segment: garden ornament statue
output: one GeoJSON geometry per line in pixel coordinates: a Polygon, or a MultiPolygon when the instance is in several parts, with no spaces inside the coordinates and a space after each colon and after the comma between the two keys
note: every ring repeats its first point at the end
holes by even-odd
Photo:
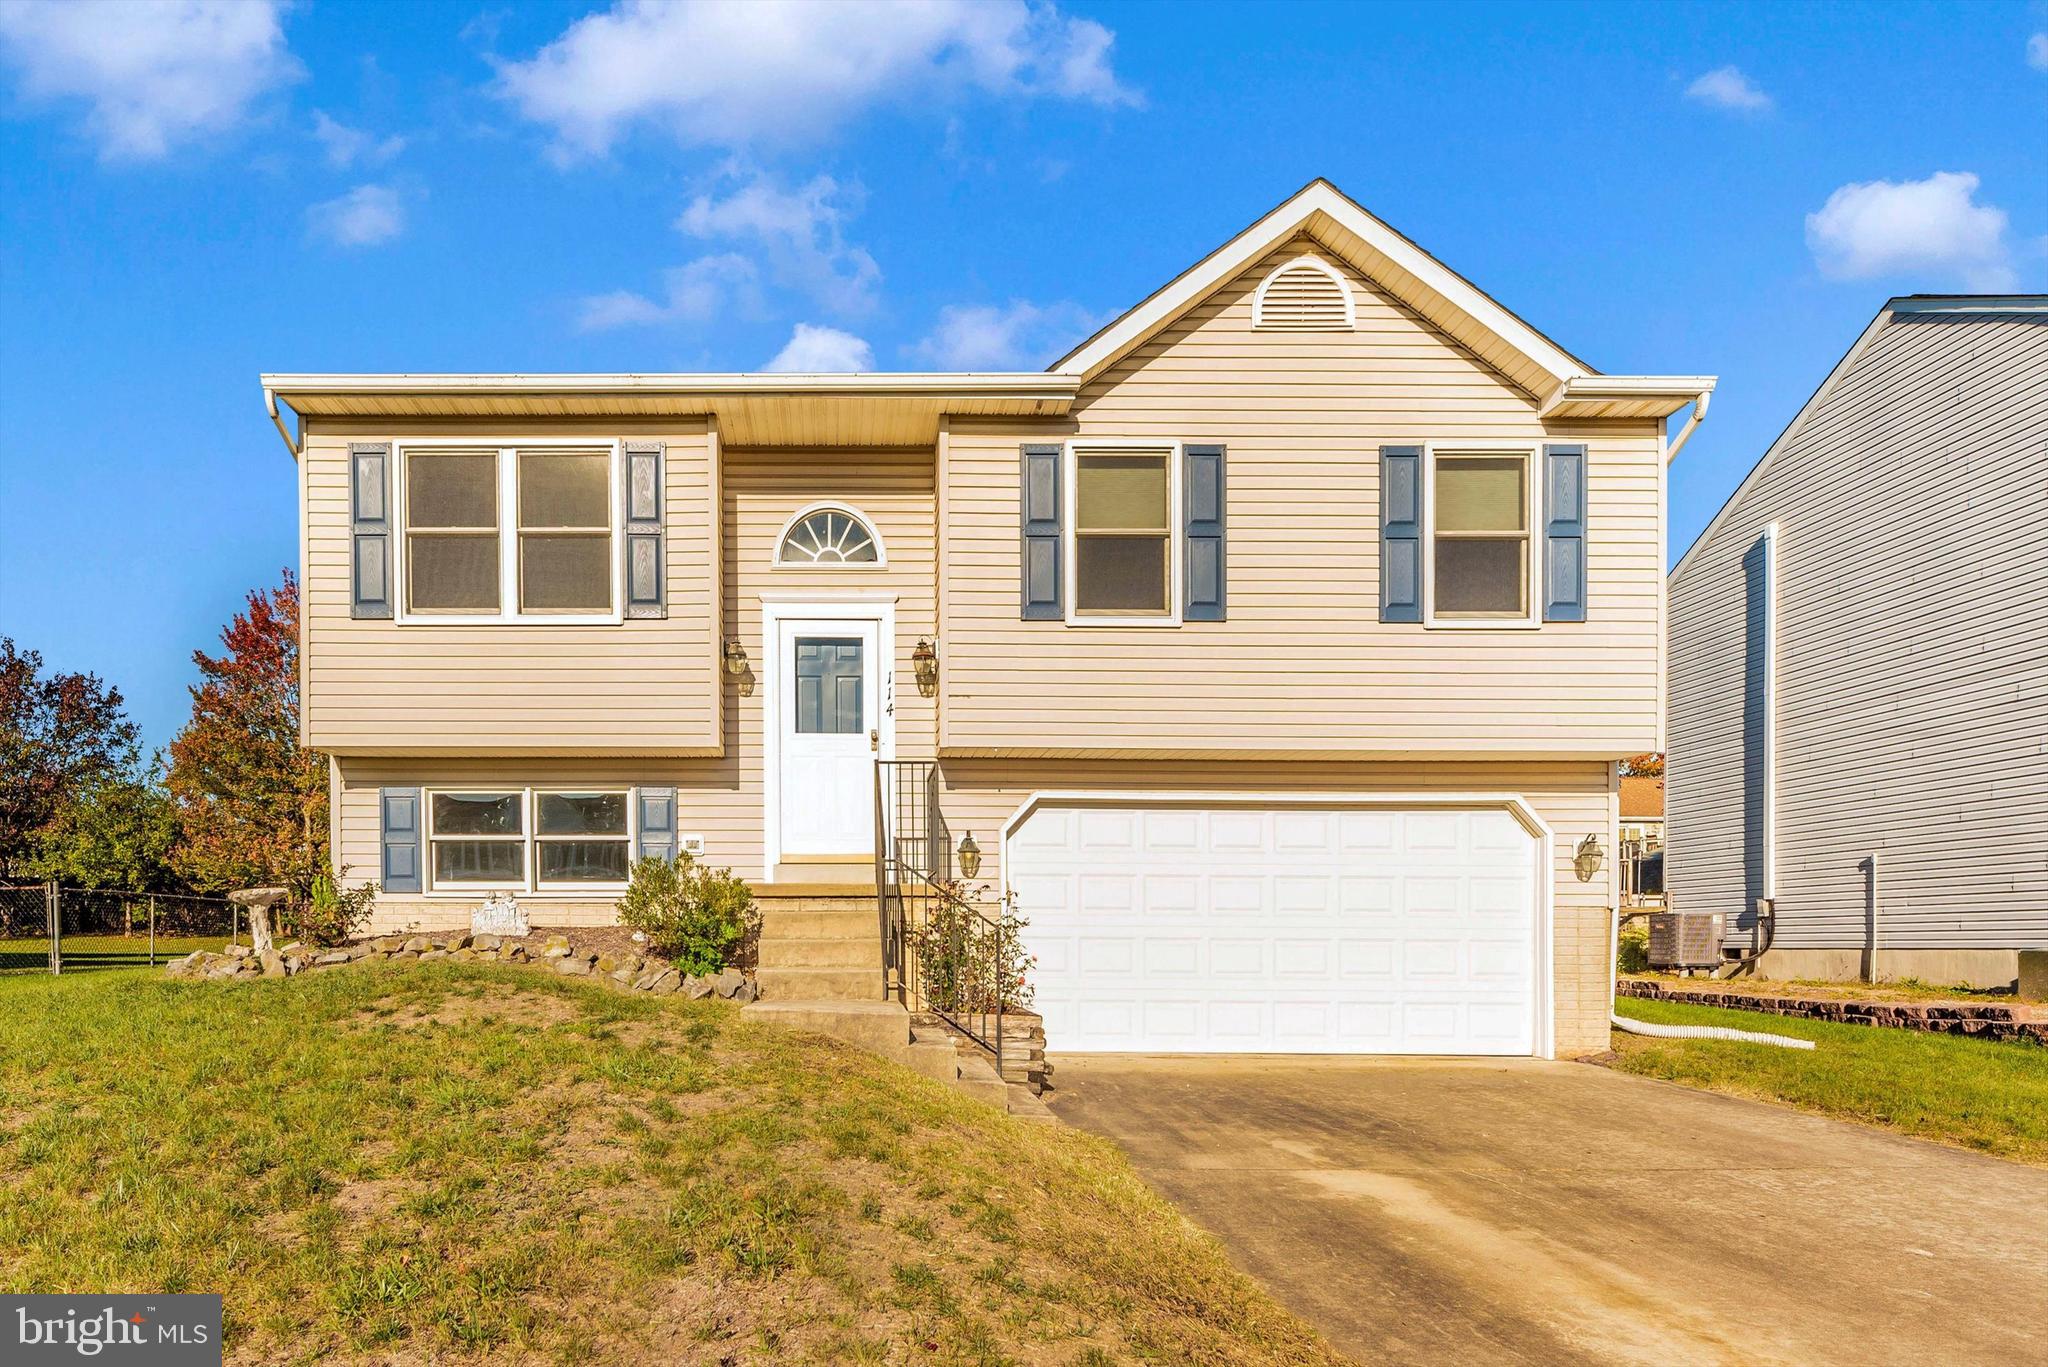
{"type": "Polygon", "coordinates": [[[509,891],[492,892],[473,912],[471,931],[474,935],[525,936],[529,930],[526,914],[509,891]]]}

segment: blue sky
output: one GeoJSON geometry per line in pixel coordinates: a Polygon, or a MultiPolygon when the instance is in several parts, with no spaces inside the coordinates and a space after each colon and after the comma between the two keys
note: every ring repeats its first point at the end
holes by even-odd
{"type": "Polygon", "coordinates": [[[1042,365],[1315,176],[1325,176],[1596,367],[1612,372],[1717,373],[1722,390],[1672,480],[1673,556],[1689,542],[1889,294],[1918,291],[2048,288],[2048,7],[2040,3],[1850,6],[952,4],[808,7],[337,3],[95,7],[0,1],[0,628],[60,667],[95,670],[124,689],[151,745],[167,741],[188,710],[189,653],[295,555],[293,466],[260,409],[259,371],[983,368],[1042,365]]]}

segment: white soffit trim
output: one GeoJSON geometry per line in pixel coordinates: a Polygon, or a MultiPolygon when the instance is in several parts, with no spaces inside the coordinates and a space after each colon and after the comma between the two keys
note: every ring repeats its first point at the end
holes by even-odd
{"type": "Polygon", "coordinates": [[[1322,215],[1364,245],[1368,258],[1350,263],[1385,287],[1400,293],[1395,280],[1410,278],[1513,348],[1558,384],[1572,377],[1596,373],[1434,257],[1355,203],[1327,181],[1319,178],[1054,364],[1053,371],[1089,378],[1277,247],[1303,231],[1314,232],[1316,216],[1322,215]]]}

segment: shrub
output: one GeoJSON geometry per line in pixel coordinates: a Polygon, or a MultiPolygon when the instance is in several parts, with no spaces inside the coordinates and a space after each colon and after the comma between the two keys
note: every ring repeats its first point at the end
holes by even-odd
{"type": "Polygon", "coordinates": [[[1649,967],[1648,943],[1649,933],[1646,925],[1639,921],[1623,926],[1618,935],[1616,968],[1620,973],[1631,974],[1646,972],[1649,967]]]}
{"type": "Polygon", "coordinates": [[[297,910],[298,933],[303,937],[318,946],[333,946],[352,938],[367,920],[376,897],[375,884],[365,883],[353,891],[344,891],[336,880],[323,872],[315,876],[308,896],[297,910]]]}
{"type": "Polygon", "coordinates": [[[1037,961],[1023,949],[1021,932],[1026,922],[1016,915],[1011,899],[995,905],[984,900],[986,888],[970,891],[957,881],[942,885],[928,900],[923,914],[909,930],[908,939],[924,1001],[932,1009],[944,1012],[973,1012],[1021,1009],[1030,1006],[1035,992],[1027,977],[1037,961]]]}
{"type": "Polygon", "coordinates": [[[686,851],[673,861],[659,857],[640,860],[633,865],[629,887],[617,905],[620,923],[646,934],[650,948],[686,973],[704,975],[722,971],[757,919],[750,888],[729,869],[702,868],[686,851]]]}

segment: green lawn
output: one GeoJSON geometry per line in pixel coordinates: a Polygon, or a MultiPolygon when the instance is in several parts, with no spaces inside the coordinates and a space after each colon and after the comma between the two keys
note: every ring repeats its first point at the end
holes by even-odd
{"type": "Polygon", "coordinates": [[[1811,1039],[1819,1046],[1811,1052],[1724,1041],[1658,1039],[1613,1032],[1617,1068],[1708,1089],[1776,1101],[2030,1163],[2048,1165],[2048,1048],[2022,1043],[1999,1043],[1912,1031],[1830,1023],[1624,997],[1617,1006],[1625,1017],[1656,1023],[1730,1026],[1811,1039]]]}
{"type": "Polygon", "coordinates": [[[1138,1178],[1113,1145],[1061,1126],[1017,1121],[870,1055],[745,1018],[727,1003],[623,994],[518,968],[435,964],[340,968],[289,980],[191,985],[143,971],[0,981],[0,1290],[216,1290],[225,1293],[229,1358],[244,1361],[539,1359],[582,1362],[1331,1363],[1339,1361],[1138,1178]]]}
{"type": "MultiPolygon", "coordinates": [[[[150,961],[150,940],[146,934],[136,936],[102,935],[65,936],[62,942],[63,969],[65,973],[113,968],[149,967],[150,961]]],[[[0,972],[47,972],[49,941],[45,938],[0,941],[0,972]]],[[[218,952],[228,943],[227,937],[172,937],[159,935],[155,942],[156,963],[160,966],[201,948],[218,952]]]]}

